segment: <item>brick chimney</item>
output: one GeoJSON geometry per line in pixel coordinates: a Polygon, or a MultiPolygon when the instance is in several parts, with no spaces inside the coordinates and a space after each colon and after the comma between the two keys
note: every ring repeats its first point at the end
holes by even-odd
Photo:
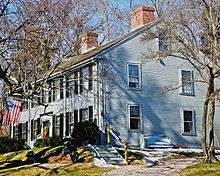
{"type": "Polygon", "coordinates": [[[137,8],[130,14],[131,22],[131,30],[134,30],[143,26],[148,23],[153,22],[155,19],[155,9],[151,7],[143,6],[137,8]]]}
{"type": "Polygon", "coordinates": [[[98,47],[98,34],[94,32],[86,32],[88,33],[84,33],[80,36],[81,40],[81,53],[86,53],[86,52],[95,48],[98,47]]]}

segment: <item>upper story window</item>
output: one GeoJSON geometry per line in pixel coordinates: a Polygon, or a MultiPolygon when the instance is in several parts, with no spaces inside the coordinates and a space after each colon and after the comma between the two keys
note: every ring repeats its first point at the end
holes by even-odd
{"type": "Polygon", "coordinates": [[[194,117],[194,111],[188,110],[183,110],[183,134],[191,134],[189,135],[195,134],[195,130],[194,117]]]}
{"type": "Polygon", "coordinates": [[[166,32],[162,32],[160,33],[159,34],[158,41],[159,47],[159,51],[164,51],[168,49],[168,42],[167,37],[165,33],[166,32]]]}
{"type": "Polygon", "coordinates": [[[57,87],[55,86],[57,86],[55,81],[53,82],[52,83],[52,100],[53,102],[56,101],[57,97],[57,87]]]}
{"type": "Polygon", "coordinates": [[[140,106],[136,105],[133,105],[129,106],[129,120],[130,130],[141,130],[140,117],[141,119],[140,114],[140,106]]]}
{"type": "Polygon", "coordinates": [[[182,91],[181,93],[185,95],[194,95],[194,80],[193,71],[189,71],[183,70],[181,72],[181,83],[182,91]]]}
{"type": "Polygon", "coordinates": [[[216,99],[216,105],[219,106],[220,104],[220,92],[217,92],[216,99]]]}
{"type": "Polygon", "coordinates": [[[134,64],[130,63],[127,65],[128,69],[128,86],[129,88],[133,88],[136,89],[141,88],[141,74],[140,65],[138,64],[134,64]]]}
{"type": "Polygon", "coordinates": [[[83,82],[84,76],[83,71],[84,70],[80,69],[79,74],[79,81],[80,85],[79,88],[80,90],[79,91],[81,95],[84,91],[84,80],[83,82]]]}

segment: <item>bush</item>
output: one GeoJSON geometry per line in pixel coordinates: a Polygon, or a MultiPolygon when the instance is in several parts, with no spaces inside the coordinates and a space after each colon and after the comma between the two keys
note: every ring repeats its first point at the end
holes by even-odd
{"type": "Polygon", "coordinates": [[[17,151],[25,149],[25,141],[22,139],[12,139],[8,137],[0,137],[0,153],[5,153],[10,152],[17,151]]]}
{"type": "Polygon", "coordinates": [[[34,145],[34,146],[39,147],[49,147],[47,146],[56,147],[64,144],[63,143],[62,137],[58,136],[53,136],[55,137],[48,137],[43,143],[43,140],[41,139],[37,139],[34,145]]]}
{"type": "Polygon", "coordinates": [[[82,146],[89,143],[90,144],[95,144],[97,140],[97,137],[99,133],[99,129],[95,122],[85,121],[84,122],[80,122],[75,124],[73,131],[71,135],[73,139],[73,142],[78,146],[82,146]]]}

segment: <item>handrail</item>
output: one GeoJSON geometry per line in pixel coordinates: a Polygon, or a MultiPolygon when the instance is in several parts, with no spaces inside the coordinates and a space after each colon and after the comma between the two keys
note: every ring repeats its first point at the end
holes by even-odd
{"type": "Polygon", "coordinates": [[[113,137],[120,143],[123,145],[126,143],[121,137],[116,135],[112,129],[110,129],[110,132],[113,137]]]}

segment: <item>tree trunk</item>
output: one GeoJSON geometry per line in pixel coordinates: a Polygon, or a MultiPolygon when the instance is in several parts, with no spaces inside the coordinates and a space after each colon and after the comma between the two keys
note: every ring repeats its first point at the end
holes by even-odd
{"type": "Polygon", "coordinates": [[[203,109],[202,124],[202,133],[201,140],[203,148],[204,156],[205,156],[204,161],[205,162],[212,162],[213,160],[217,160],[215,156],[214,145],[214,121],[215,109],[215,105],[214,84],[214,76],[212,73],[212,69],[210,69],[210,76],[209,81],[206,98],[203,109]],[[209,139],[209,141],[207,144],[207,140],[209,139]],[[207,122],[208,124],[208,130],[207,127],[207,122]]]}
{"type": "Polygon", "coordinates": [[[207,161],[208,160],[208,156],[207,141],[207,115],[208,109],[209,97],[208,99],[209,95],[209,88],[208,88],[205,102],[204,103],[203,111],[202,120],[202,125],[201,140],[203,150],[204,154],[204,161],[207,161]]]}

